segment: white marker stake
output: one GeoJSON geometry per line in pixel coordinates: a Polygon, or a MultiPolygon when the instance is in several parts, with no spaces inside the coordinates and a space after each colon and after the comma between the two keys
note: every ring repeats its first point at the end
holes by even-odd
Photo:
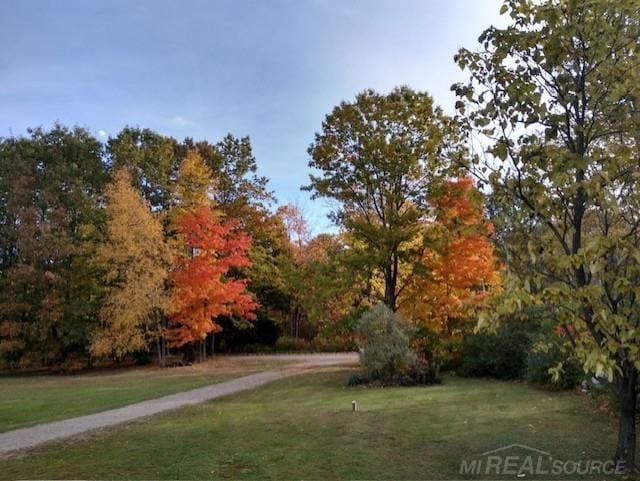
{"type": "Polygon", "coordinates": [[[357,403],[354,399],[352,402],[352,411],[355,412],[357,411],[357,403]]]}

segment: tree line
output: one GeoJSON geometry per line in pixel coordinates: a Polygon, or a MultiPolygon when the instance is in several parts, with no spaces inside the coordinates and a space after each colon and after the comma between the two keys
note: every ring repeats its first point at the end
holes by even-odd
{"type": "MultiPolygon", "coordinates": [[[[190,361],[202,358],[216,349],[246,349],[250,343],[272,346],[280,334],[337,348],[353,347],[353,322],[364,308],[388,296],[388,272],[377,268],[381,259],[388,266],[383,243],[375,253],[355,229],[313,236],[301,210],[290,204],[274,209],[266,178],[259,176],[249,140],[228,136],[216,144],[188,139],[181,142],[147,129],[128,127],[103,144],[84,129],[56,125],[51,130],[33,129],[25,136],[0,140],[2,243],[0,314],[0,354],[8,367],[54,366],[156,355],[162,366],[173,349],[190,361]]],[[[437,210],[415,205],[403,214],[410,222],[393,220],[384,236],[403,225],[407,232],[393,246],[408,246],[394,278],[403,284],[393,299],[412,299],[427,291],[428,282],[447,286],[419,310],[413,305],[411,313],[431,321],[430,309],[446,312],[447,324],[463,317],[458,310],[481,304],[477,278],[487,287],[495,283],[495,264],[488,240],[490,227],[483,217],[481,197],[469,179],[442,179],[437,210]],[[475,276],[459,277],[448,266],[480,264],[475,276]],[[419,264],[438,274],[438,281],[416,275],[419,264]],[[475,242],[483,243],[484,257],[463,250],[475,242]]],[[[413,105],[401,101],[402,116],[410,113],[413,105]]],[[[377,101],[393,102],[399,91],[377,101]]],[[[432,133],[416,131],[426,141],[432,133]]],[[[355,214],[350,216],[353,222],[363,222],[355,214]]],[[[406,208],[400,205],[394,215],[406,208]]]]}
{"type": "MultiPolygon", "coordinates": [[[[268,232],[271,222],[267,204],[272,198],[264,178],[258,176],[249,140],[228,136],[216,144],[185,139],[183,143],[143,128],[126,128],[104,145],[85,130],[57,125],[50,130],[32,129],[27,137],[5,138],[0,143],[2,243],[0,317],[0,352],[9,365],[26,364],[54,365],[83,354],[86,360],[104,356],[119,358],[131,353],[146,350],[152,340],[164,341],[169,336],[176,345],[186,344],[185,322],[178,323],[177,291],[189,291],[179,273],[190,268],[184,254],[190,249],[190,263],[207,257],[201,253],[193,255],[195,251],[216,248],[217,279],[225,285],[226,297],[218,302],[218,315],[255,310],[244,293],[242,273],[226,275],[247,265],[248,235],[241,232],[242,228],[256,237],[251,249],[257,252],[275,248],[268,243],[282,233],[268,232]],[[169,310],[176,326],[171,336],[166,332],[169,310]],[[235,225],[230,219],[242,219],[246,226],[235,225]],[[192,240],[198,228],[202,238],[192,240]]],[[[191,304],[181,309],[198,309],[196,292],[191,304]]],[[[204,283],[213,296],[217,287],[204,283]]],[[[195,320],[188,328],[195,329],[195,320]]]]}

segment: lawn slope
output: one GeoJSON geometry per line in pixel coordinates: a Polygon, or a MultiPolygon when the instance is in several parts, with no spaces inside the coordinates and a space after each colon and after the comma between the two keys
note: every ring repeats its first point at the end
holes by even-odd
{"type": "Polygon", "coordinates": [[[515,383],[448,378],[443,386],[387,389],[345,388],[346,371],[301,375],[275,382],[267,386],[109,430],[82,440],[57,443],[42,447],[24,456],[0,460],[0,472],[9,479],[253,479],[257,480],[274,479],[460,479],[460,460],[512,443],[526,444],[549,452],[558,459],[609,459],[615,445],[615,419],[595,412],[589,400],[575,393],[551,393],[515,383]],[[351,412],[352,399],[358,400],[359,412],[351,412]]]}

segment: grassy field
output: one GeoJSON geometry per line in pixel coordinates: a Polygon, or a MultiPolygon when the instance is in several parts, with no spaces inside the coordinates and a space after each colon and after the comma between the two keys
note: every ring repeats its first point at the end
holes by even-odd
{"type": "Polygon", "coordinates": [[[245,358],[219,357],[198,365],[161,370],[153,367],[135,368],[89,374],[32,376],[0,376],[0,432],[6,431],[43,422],[62,419],[97,412],[156,397],[227,380],[232,378],[282,365],[284,361],[280,361],[245,358]]]}
{"type": "Polygon", "coordinates": [[[450,378],[442,386],[411,388],[376,389],[344,387],[346,371],[302,375],[273,383],[265,387],[158,416],[83,439],[44,446],[23,456],[0,460],[0,473],[7,479],[250,479],[261,480],[318,479],[410,479],[414,480],[467,479],[459,474],[461,460],[477,457],[483,452],[513,443],[523,444],[547,451],[559,459],[610,459],[615,443],[615,418],[595,411],[589,398],[573,393],[551,393],[516,383],[450,378]],[[358,400],[359,412],[351,412],[351,402],[358,400]]]}

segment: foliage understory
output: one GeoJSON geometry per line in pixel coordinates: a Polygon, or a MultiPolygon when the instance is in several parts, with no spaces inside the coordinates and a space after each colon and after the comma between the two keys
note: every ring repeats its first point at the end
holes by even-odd
{"type": "Polygon", "coordinates": [[[615,419],[605,415],[593,416],[594,407],[589,397],[567,392],[552,393],[517,383],[498,381],[484,381],[451,377],[442,386],[383,389],[346,388],[343,383],[345,371],[299,376],[276,382],[268,386],[108,430],[85,439],[51,444],[21,456],[0,460],[0,470],[6,479],[222,479],[459,479],[460,461],[515,442],[550,452],[557,459],[609,459],[615,442],[615,419]],[[358,401],[358,412],[351,412],[351,402],[358,401]]]}
{"type": "Polygon", "coordinates": [[[552,327],[549,319],[541,318],[540,314],[530,310],[523,316],[505,317],[495,330],[484,330],[466,335],[461,343],[460,362],[452,367],[461,375],[472,377],[488,377],[509,380],[518,379],[555,389],[571,389],[593,376],[586,373],[571,350],[567,340],[552,327]]]}

